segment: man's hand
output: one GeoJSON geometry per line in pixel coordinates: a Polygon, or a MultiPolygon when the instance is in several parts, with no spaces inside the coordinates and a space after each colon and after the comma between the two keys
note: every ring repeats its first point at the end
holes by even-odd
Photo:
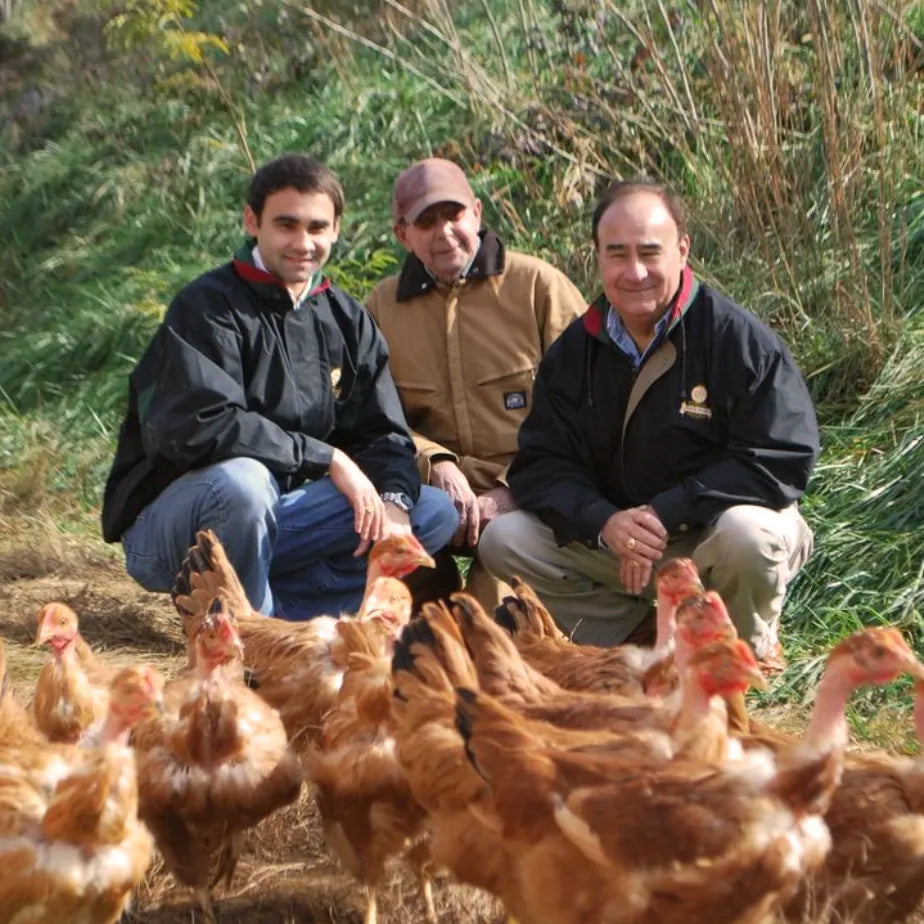
{"type": "Polygon", "coordinates": [[[510,489],[503,485],[499,485],[477,497],[480,516],[480,527],[482,531],[491,521],[502,514],[518,509],[510,489]]]}
{"type": "Polygon", "coordinates": [[[371,481],[349,457],[339,449],[335,449],[329,470],[330,477],[334,484],[346,497],[354,512],[354,529],[361,539],[353,554],[357,557],[365,554],[371,543],[385,537],[385,506],[371,481]]]}
{"type": "Polygon", "coordinates": [[[631,594],[640,595],[650,580],[653,566],[662,556],[667,544],[667,532],[652,508],[646,505],[618,511],[607,520],[601,532],[601,538],[604,544],[620,558],[620,580],[631,594]]]}
{"type": "Polygon", "coordinates": [[[459,527],[452,540],[453,545],[459,546],[466,542],[473,547],[477,544],[480,528],[480,514],[478,500],[466,478],[454,461],[443,460],[432,464],[430,474],[430,484],[448,494],[457,509],[460,518],[459,527]]]}
{"type": "Polygon", "coordinates": [[[623,555],[619,560],[619,568],[620,580],[628,593],[637,596],[641,596],[650,581],[652,573],[652,565],[649,561],[642,564],[623,555]]]}

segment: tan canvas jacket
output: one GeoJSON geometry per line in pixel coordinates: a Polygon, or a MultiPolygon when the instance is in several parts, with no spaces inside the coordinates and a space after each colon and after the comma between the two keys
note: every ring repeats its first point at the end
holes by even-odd
{"type": "Polygon", "coordinates": [[[368,297],[367,306],[385,335],[389,348],[391,369],[417,446],[419,467],[424,483],[429,483],[431,463],[442,456],[456,461],[477,493],[501,483],[517,449],[517,431],[530,406],[534,375],[545,351],[571,321],[585,310],[587,304],[575,286],[558,270],[538,258],[507,251],[493,232],[485,232],[480,250],[464,281],[451,286],[435,282],[415,256],[409,255],[400,274],[383,280],[368,297]]]}

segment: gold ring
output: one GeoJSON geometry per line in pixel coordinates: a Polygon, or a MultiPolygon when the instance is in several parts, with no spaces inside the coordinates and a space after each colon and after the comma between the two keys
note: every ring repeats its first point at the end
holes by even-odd
{"type": "Polygon", "coordinates": [[[639,563],[636,561],[632,561],[631,563],[631,567],[633,571],[637,571],[639,567],[639,563]]]}
{"type": "Polygon", "coordinates": [[[634,537],[629,537],[626,541],[626,548],[630,551],[634,550],[637,544],[634,537]]]}
{"type": "Polygon", "coordinates": [[[368,511],[374,511],[375,507],[374,501],[365,501],[364,504],[364,509],[368,511]]]}

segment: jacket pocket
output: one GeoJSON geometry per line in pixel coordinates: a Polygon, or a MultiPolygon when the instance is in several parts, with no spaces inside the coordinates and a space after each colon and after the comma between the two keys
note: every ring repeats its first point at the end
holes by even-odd
{"type": "Polygon", "coordinates": [[[484,400],[488,402],[495,414],[507,415],[513,412],[522,412],[516,415],[519,421],[531,405],[531,397],[535,375],[535,366],[529,365],[516,370],[506,371],[501,374],[484,377],[477,382],[477,386],[484,400]]]}
{"type": "Polygon", "coordinates": [[[439,408],[441,401],[436,385],[419,382],[401,381],[396,380],[395,384],[407,419],[411,426],[415,426],[422,420],[439,408]]]}
{"type": "Polygon", "coordinates": [[[395,382],[396,387],[401,391],[407,390],[411,392],[426,392],[431,393],[437,391],[436,386],[431,384],[402,381],[396,379],[395,382]]]}
{"type": "Polygon", "coordinates": [[[536,372],[536,366],[529,364],[513,370],[506,370],[500,373],[493,373],[478,380],[476,383],[479,387],[503,382],[508,379],[513,380],[520,380],[528,382],[531,390],[532,385],[536,372]]]}

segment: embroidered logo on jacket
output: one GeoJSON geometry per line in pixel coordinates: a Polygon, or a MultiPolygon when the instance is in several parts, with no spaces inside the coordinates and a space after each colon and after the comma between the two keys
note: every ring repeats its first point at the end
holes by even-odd
{"type": "Polygon", "coordinates": [[[522,391],[505,392],[503,396],[505,410],[512,410],[525,408],[527,404],[527,395],[526,391],[522,391]]]}
{"type": "Polygon", "coordinates": [[[690,397],[691,401],[682,401],[680,408],[680,414],[683,416],[689,416],[696,419],[709,420],[712,416],[712,410],[706,404],[708,393],[705,385],[700,384],[693,387],[690,397]]]}

